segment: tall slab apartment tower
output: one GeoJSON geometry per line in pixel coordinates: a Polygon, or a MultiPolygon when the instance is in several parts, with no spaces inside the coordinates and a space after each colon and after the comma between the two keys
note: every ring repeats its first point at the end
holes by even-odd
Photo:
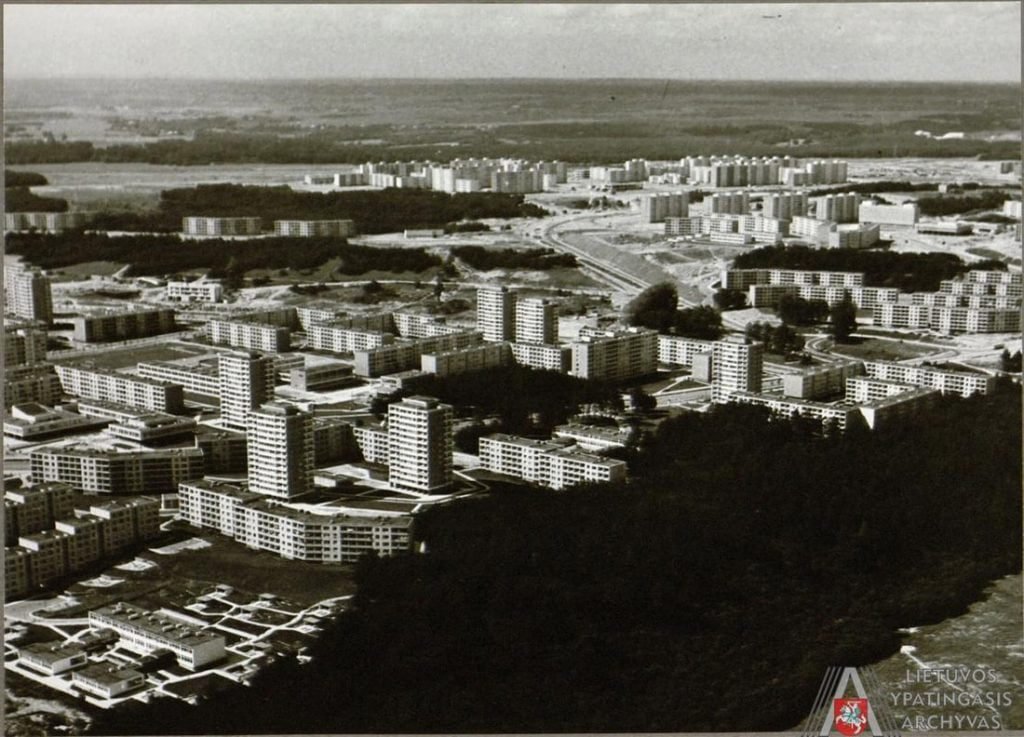
{"type": "Polygon", "coordinates": [[[515,294],[504,287],[482,288],[477,291],[477,329],[483,332],[483,340],[497,342],[515,340],[515,307],[516,301],[515,294]]]}
{"type": "Polygon", "coordinates": [[[439,403],[434,397],[413,396],[388,406],[389,457],[389,482],[393,487],[425,492],[439,491],[451,485],[453,477],[452,463],[453,449],[453,412],[451,406],[439,403]]]}
{"type": "Polygon", "coordinates": [[[282,498],[293,497],[310,491],[313,485],[314,449],[312,415],[301,411],[295,407],[279,403],[269,403],[257,410],[249,412],[247,431],[248,479],[251,492],[282,498]]]}
{"type": "Polygon", "coordinates": [[[274,396],[275,370],[272,358],[263,356],[255,352],[235,352],[219,355],[218,360],[218,379],[221,404],[221,423],[227,427],[242,430],[247,429],[247,415],[253,410],[272,400],[274,396]]]}

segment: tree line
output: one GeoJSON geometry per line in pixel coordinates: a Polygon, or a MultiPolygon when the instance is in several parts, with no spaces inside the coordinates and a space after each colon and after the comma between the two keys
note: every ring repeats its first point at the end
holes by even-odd
{"type": "Polygon", "coordinates": [[[495,249],[476,246],[459,246],[451,249],[452,253],[473,268],[483,271],[502,268],[512,269],[547,270],[555,268],[571,268],[577,266],[576,258],[571,254],[562,254],[548,248],[506,249],[495,249]]]}
{"type": "Polygon", "coordinates": [[[379,248],[349,244],[344,239],[326,238],[294,238],[274,237],[239,240],[207,239],[186,242],[172,235],[130,235],[113,237],[100,233],[67,233],[50,234],[12,233],[6,236],[6,251],[23,256],[29,262],[44,269],[55,269],[96,260],[131,264],[130,275],[166,275],[197,269],[207,269],[239,275],[252,269],[310,269],[318,267],[332,259],[339,259],[338,273],[357,276],[370,271],[419,272],[441,266],[441,259],[421,248],[379,248]]]}

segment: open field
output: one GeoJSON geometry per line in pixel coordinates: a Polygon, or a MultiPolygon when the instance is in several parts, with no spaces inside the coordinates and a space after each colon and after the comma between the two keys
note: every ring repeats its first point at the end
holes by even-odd
{"type": "Polygon", "coordinates": [[[831,350],[835,354],[863,360],[898,360],[921,357],[941,352],[941,348],[934,348],[905,342],[901,340],[885,340],[873,338],[869,338],[853,344],[837,344],[831,350]]]}

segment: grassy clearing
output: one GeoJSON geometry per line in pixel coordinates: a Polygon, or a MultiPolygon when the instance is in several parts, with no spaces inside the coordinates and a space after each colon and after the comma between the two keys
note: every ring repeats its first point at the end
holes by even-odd
{"type": "Polygon", "coordinates": [[[899,360],[930,355],[940,352],[940,349],[908,343],[896,340],[885,340],[870,338],[855,344],[836,345],[831,349],[834,354],[862,360],[899,360]]]}
{"type": "Polygon", "coordinates": [[[126,264],[108,261],[91,261],[62,267],[53,272],[57,277],[54,281],[76,281],[87,279],[92,275],[105,276],[111,276],[124,267],[126,264]]]}
{"type": "Polygon", "coordinates": [[[133,366],[140,362],[155,361],[167,361],[205,354],[210,352],[209,348],[203,346],[173,342],[157,344],[150,344],[142,346],[125,348],[121,350],[93,353],[84,353],[80,356],[72,356],[65,360],[77,360],[86,358],[100,368],[117,369],[133,366]]]}

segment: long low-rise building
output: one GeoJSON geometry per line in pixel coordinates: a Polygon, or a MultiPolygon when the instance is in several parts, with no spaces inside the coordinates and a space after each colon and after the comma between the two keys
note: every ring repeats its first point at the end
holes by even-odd
{"type": "MultiPolygon", "coordinates": [[[[877,326],[916,329],[931,329],[945,334],[968,333],[987,333],[1020,332],[1020,306],[1011,308],[942,306],[922,304],[876,304],[873,308],[873,324],[877,326]]],[[[942,301],[938,297],[933,301],[942,301]]]]}
{"type": "Polygon", "coordinates": [[[285,558],[317,562],[354,562],[364,555],[374,553],[384,556],[410,551],[412,542],[411,531],[413,519],[406,515],[357,516],[352,514],[315,514],[243,489],[235,485],[203,481],[181,485],[178,491],[182,518],[194,526],[216,530],[254,549],[269,551],[285,558]]]}
{"type": "Polygon", "coordinates": [[[74,212],[7,212],[5,216],[5,231],[23,231],[34,230],[46,232],[54,232],[82,228],[86,223],[86,213],[74,212]]]}
{"type": "Polygon", "coordinates": [[[84,416],[103,418],[111,423],[107,429],[114,436],[146,445],[158,445],[193,437],[197,424],[193,418],[158,412],[151,412],[100,400],[83,400],[78,403],[78,412],[84,416]]]}
{"type": "Polygon", "coordinates": [[[72,340],[89,343],[129,340],[174,332],[177,328],[174,310],[163,308],[123,311],[105,310],[72,317],[69,321],[73,327],[72,340]]]}
{"type": "Polygon", "coordinates": [[[985,374],[883,361],[864,361],[866,376],[877,379],[882,379],[915,386],[935,389],[944,394],[957,394],[966,397],[976,394],[987,394],[993,392],[995,385],[995,377],[985,374]]]}
{"type": "Polygon", "coordinates": [[[197,448],[175,448],[158,450],[126,451],[115,449],[101,449],[71,445],[62,447],[46,447],[33,449],[30,453],[31,476],[34,482],[59,482],[88,493],[107,494],[149,494],[172,493],[180,482],[202,477],[204,470],[203,452],[197,448]]]}
{"type": "Polygon", "coordinates": [[[584,327],[580,330],[579,339],[572,344],[572,375],[582,378],[603,381],[620,381],[651,374],[657,370],[659,344],[657,331],[634,327],[605,330],[584,327]]]}
{"type": "Polygon", "coordinates": [[[389,333],[372,330],[364,330],[332,325],[328,323],[311,324],[306,330],[309,349],[319,350],[337,353],[352,353],[356,351],[368,351],[394,342],[394,336],[389,333]]]}
{"type": "Polygon", "coordinates": [[[303,391],[325,391],[353,385],[359,383],[359,379],[353,375],[353,367],[339,362],[292,368],[288,373],[288,381],[291,387],[303,391]]]}
{"type": "Polygon", "coordinates": [[[168,281],[165,295],[168,300],[184,302],[209,302],[213,303],[220,302],[223,297],[223,285],[217,281],[197,280],[192,282],[184,281],[168,281]]]}
{"type": "Polygon", "coordinates": [[[864,274],[860,272],[845,272],[781,269],[730,269],[723,271],[721,281],[723,288],[744,291],[754,284],[786,284],[832,286],[849,288],[864,286],[864,274]]]}
{"type": "Polygon", "coordinates": [[[286,237],[344,237],[356,235],[356,228],[353,220],[345,219],[335,219],[333,220],[278,220],[274,222],[275,235],[286,237]]]}
{"type": "Polygon", "coordinates": [[[426,353],[421,356],[421,371],[443,377],[489,368],[509,365],[512,361],[512,351],[508,343],[482,343],[461,349],[430,354],[426,353]]]}
{"type": "Polygon", "coordinates": [[[111,370],[92,368],[70,364],[55,366],[64,393],[88,399],[103,400],[140,408],[176,414],[184,411],[183,387],[178,384],[119,373],[111,370]]]}
{"type": "Polygon", "coordinates": [[[246,236],[259,235],[262,228],[262,220],[258,217],[219,217],[187,216],[183,218],[182,231],[185,235],[196,236],[246,236]]]}
{"type": "Polygon", "coordinates": [[[478,344],[482,341],[482,333],[474,330],[463,330],[448,334],[409,340],[395,343],[368,350],[354,352],[354,371],[356,375],[368,377],[420,368],[422,355],[463,349],[478,344]]]}
{"type": "Polygon", "coordinates": [[[479,455],[482,467],[489,471],[508,475],[558,490],[588,482],[622,481],[627,477],[626,462],[583,452],[574,448],[574,441],[567,438],[557,438],[549,440],[537,440],[499,433],[479,438],[479,455]]]}
{"type": "Polygon", "coordinates": [[[668,365],[692,366],[695,355],[710,353],[713,348],[713,341],[701,340],[677,336],[658,334],[658,362],[668,365]]]}
{"type": "Polygon", "coordinates": [[[226,655],[224,636],[211,631],[187,624],[181,619],[169,616],[162,611],[153,612],[125,602],[117,603],[91,610],[88,617],[90,629],[112,629],[119,637],[119,644],[129,650],[144,655],[160,650],[172,651],[180,665],[190,670],[194,670],[223,659],[226,655]]]}
{"type": "Polygon", "coordinates": [[[72,434],[89,432],[103,429],[109,424],[109,420],[101,419],[59,409],[53,409],[37,403],[24,403],[11,406],[3,422],[3,435],[23,440],[39,440],[72,434]]]}
{"type": "Polygon", "coordinates": [[[219,396],[220,389],[219,370],[216,358],[201,360],[140,362],[136,369],[138,375],[143,378],[168,383],[181,385],[184,391],[211,396],[219,396]]]}
{"type": "Polygon", "coordinates": [[[269,353],[279,353],[291,350],[291,330],[286,326],[243,320],[210,320],[205,327],[205,334],[213,344],[224,345],[269,353]]]}
{"type": "Polygon", "coordinates": [[[533,344],[523,343],[511,343],[510,347],[513,361],[517,364],[540,370],[555,371],[561,373],[567,373],[571,370],[572,358],[572,350],[570,346],[533,344]]]}

